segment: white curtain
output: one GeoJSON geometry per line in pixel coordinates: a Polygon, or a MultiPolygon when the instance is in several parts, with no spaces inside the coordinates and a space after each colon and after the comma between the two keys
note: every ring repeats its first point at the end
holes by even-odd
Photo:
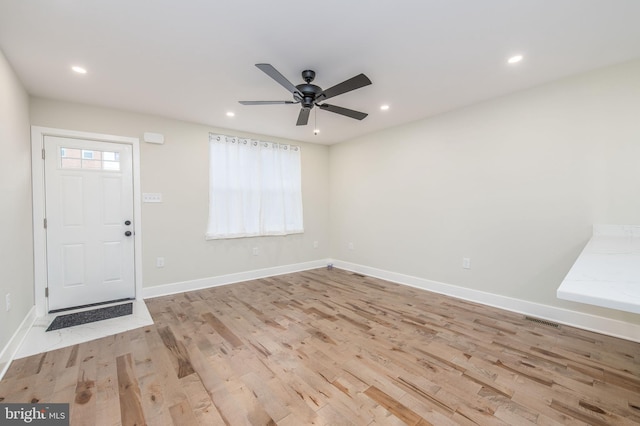
{"type": "Polygon", "coordinates": [[[300,147],[214,134],[210,134],[210,177],[209,216],[206,239],[215,239],[247,237],[266,235],[283,235],[303,232],[303,213],[302,208],[300,147]]]}

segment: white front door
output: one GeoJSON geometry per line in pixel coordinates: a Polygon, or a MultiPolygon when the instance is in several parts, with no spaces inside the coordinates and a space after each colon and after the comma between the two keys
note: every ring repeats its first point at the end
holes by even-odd
{"type": "Polygon", "coordinates": [[[48,303],[48,311],[135,297],[132,149],[131,145],[51,136],[44,136],[45,158],[45,191],[48,303]]]}

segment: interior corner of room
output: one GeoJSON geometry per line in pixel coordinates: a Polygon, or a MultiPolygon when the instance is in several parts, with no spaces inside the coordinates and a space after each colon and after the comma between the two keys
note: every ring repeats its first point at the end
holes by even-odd
{"type": "Polygon", "coordinates": [[[204,124],[155,114],[42,97],[29,93],[7,57],[0,50],[0,144],[3,148],[0,164],[0,379],[32,326],[47,313],[42,273],[44,260],[37,252],[42,214],[34,204],[31,192],[41,178],[32,168],[32,134],[38,128],[139,139],[138,175],[133,175],[140,192],[136,287],[136,301],[328,266],[494,307],[555,323],[564,324],[640,343],[640,230],[640,119],[640,58],[573,75],[328,145],[204,124]],[[208,134],[214,132],[302,146],[303,234],[210,240],[205,239],[209,188],[208,134]]]}

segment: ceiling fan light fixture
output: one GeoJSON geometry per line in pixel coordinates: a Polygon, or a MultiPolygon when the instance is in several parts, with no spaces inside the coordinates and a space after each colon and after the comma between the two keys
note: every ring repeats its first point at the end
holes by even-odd
{"type": "Polygon", "coordinates": [[[522,55],[516,55],[511,57],[510,57],[507,62],[510,64],[514,64],[518,63],[522,61],[523,57],[522,55]]]}

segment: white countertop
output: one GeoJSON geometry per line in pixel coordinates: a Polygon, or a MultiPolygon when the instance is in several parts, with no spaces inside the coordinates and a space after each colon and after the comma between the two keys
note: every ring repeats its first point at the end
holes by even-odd
{"type": "Polygon", "coordinates": [[[593,235],[559,287],[556,294],[558,298],[636,313],[640,313],[640,226],[632,225],[594,225],[593,235]]]}

